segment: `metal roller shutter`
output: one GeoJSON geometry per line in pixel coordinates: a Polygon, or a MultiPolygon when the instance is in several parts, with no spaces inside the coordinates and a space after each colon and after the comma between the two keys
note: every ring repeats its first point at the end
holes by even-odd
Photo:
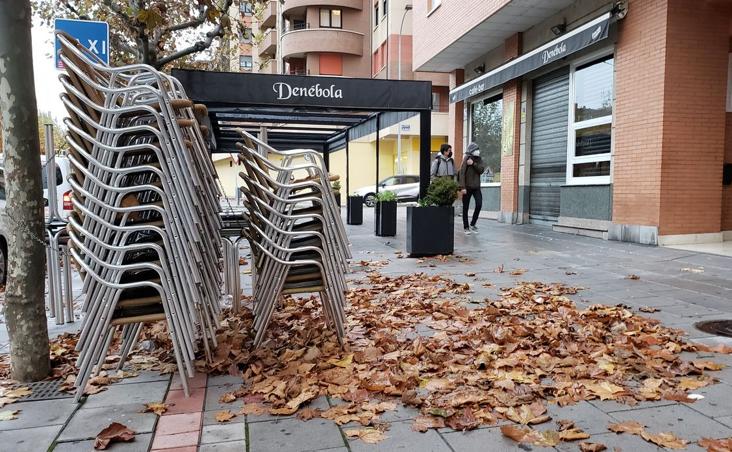
{"type": "Polygon", "coordinates": [[[532,130],[530,174],[530,221],[535,222],[556,222],[560,211],[560,186],[565,185],[566,175],[568,120],[569,68],[563,68],[534,80],[532,130]]]}

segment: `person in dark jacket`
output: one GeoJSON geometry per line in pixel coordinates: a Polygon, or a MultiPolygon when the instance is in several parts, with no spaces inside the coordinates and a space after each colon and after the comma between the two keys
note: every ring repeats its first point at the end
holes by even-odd
{"type": "Polygon", "coordinates": [[[480,150],[477,144],[471,142],[467,148],[458,176],[458,182],[462,194],[463,220],[464,232],[468,235],[474,232],[477,233],[478,229],[476,225],[482,206],[482,196],[480,186],[481,183],[480,178],[485,169],[485,165],[480,156],[480,150]],[[468,210],[471,197],[475,199],[475,207],[470,225],[468,222],[468,210]]]}
{"type": "Polygon", "coordinates": [[[452,148],[449,144],[445,143],[441,145],[439,153],[434,159],[432,164],[430,174],[432,180],[439,177],[446,177],[455,178],[455,172],[454,161],[452,157],[452,148]]]}

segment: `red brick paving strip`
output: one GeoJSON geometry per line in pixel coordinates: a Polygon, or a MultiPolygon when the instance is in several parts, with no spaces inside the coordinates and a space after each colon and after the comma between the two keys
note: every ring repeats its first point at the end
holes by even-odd
{"type": "Polygon", "coordinates": [[[168,409],[159,419],[157,424],[151,452],[195,452],[200,439],[207,381],[207,374],[197,374],[193,379],[189,380],[190,397],[185,397],[179,377],[174,377],[164,403],[169,405],[168,409]]]}

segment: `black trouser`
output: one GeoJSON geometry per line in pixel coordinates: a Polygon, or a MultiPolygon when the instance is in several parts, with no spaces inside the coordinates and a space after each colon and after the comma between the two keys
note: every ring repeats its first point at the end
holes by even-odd
{"type": "Polygon", "coordinates": [[[470,225],[475,226],[477,222],[480,212],[482,208],[482,194],[480,188],[470,189],[472,188],[467,188],[466,191],[462,198],[463,214],[463,225],[466,230],[469,226],[468,221],[468,212],[470,200],[472,196],[475,200],[475,207],[470,225]]]}

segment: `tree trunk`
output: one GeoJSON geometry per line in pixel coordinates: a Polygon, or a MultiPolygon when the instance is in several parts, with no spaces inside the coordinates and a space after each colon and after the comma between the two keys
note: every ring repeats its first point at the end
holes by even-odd
{"type": "Polygon", "coordinates": [[[0,113],[2,117],[5,153],[6,213],[13,213],[2,218],[8,229],[8,273],[4,307],[10,342],[13,378],[22,381],[36,381],[45,378],[50,373],[49,346],[44,298],[45,273],[44,224],[44,207],[42,199],[40,152],[31,44],[31,9],[29,0],[0,0],[0,113]]]}

